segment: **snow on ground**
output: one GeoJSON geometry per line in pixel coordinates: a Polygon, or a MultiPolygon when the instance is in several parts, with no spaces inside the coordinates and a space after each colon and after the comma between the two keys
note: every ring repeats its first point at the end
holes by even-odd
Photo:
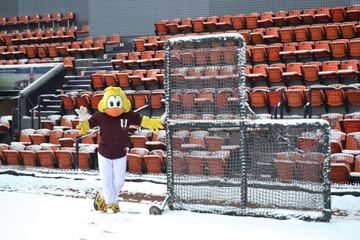
{"type": "MultiPolygon", "coordinates": [[[[330,223],[312,222],[306,222],[299,220],[278,220],[262,218],[230,216],[196,213],[184,211],[171,211],[166,209],[162,216],[153,216],[148,214],[149,207],[154,203],[150,201],[120,201],[121,213],[113,215],[94,211],[92,207],[92,194],[99,189],[100,185],[98,178],[95,174],[73,176],[69,175],[50,178],[37,173],[37,177],[31,176],[16,176],[5,174],[0,174],[0,240],[40,240],[44,239],[79,240],[97,240],[140,239],[145,240],[158,239],[215,239],[219,239],[276,240],[351,240],[360,239],[360,198],[348,195],[332,197],[332,208],[348,211],[349,216],[333,216],[330,223]]],[[[162,195],[167,191],[162,177],[149,178],[146,182],[137,181],[131,176],[127,176],[128,182],[124,185],[124,190],[129,193],[146,193],[150,195],[162,195]]]]}

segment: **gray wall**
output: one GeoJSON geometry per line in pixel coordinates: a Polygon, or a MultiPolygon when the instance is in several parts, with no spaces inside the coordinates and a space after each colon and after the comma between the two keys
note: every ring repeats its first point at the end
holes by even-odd
{"type": "Polygon", "coordinates": [[[345,6],[357,3],[360,3],[360,0],[120,0],[89,0],[89,21],[91,34],[95,36],[102,34],[107,34],[118,33],[125,37],[145,35],[154,35],[154,23],[159,20],[166,19],[205,16],[220,15],[259,12],[312,8],[322,7],[345,6]]]}
{"type": "Polygon", "coordinates": [[[86,23],[90,23],[90,34],[96,36],[103,34],[109,35],[114,34],[119,34],[125,37],[129,37],[154,34],[154,23],[159,20],[166,19],[204,16],[221,15],[257,12],[312,8],[321,7],[344,6],[354,4],[360,4],[360,0],[0,0],[0,16],[27,15],[57,12],[62,12],[73,11],[76,16],[76,24],[80,26],[86,23]]]}
{"type": "Polygon", "coordinates": [[[13,16],[17,16],[18,14],[18,0],[0,0],[0,16],[8,17],[13,16]]]}
{"type": "Polygon", "coordinates": [[[235,15],[241,13],[251,13],[255,12],[259,13],[268,11],[272,11],[274,12],[284,10],[286,11],[296,9],[303,9],[324,7],[345,6],[355,4],[350,2],[356,2],[360,3],[360,0],[240,0],[209,0],[210,15],[235,15]]]}
{"type": "Polygon", "coordinates": [[[89,18],[90,30],[92,35],[118,33],[123,36],[130,36],[149,35],[154,34],[154,23],[159,20],[164,19],[202,16],[207,16],[209,12],[208,0],[155,0],[101,0],[89,0],[89,18]]]}

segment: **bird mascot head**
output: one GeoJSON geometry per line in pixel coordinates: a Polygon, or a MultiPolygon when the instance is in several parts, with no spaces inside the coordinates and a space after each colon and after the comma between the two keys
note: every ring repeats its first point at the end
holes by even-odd
{"type": "Polygon", "coordinates": [[[129,112],[131,109],[131,103],[124,92],[122,91],[120,87],[107,87],[105,90],[104,95],[102,99],[99,103],[98,106],[98,110],[101,112],[105,113],[110,116],[115,117],[117,117],[124,113],[129,112]]]}

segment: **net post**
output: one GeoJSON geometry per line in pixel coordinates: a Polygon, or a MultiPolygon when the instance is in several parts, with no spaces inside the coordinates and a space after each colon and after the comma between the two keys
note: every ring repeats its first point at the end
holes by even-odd
{"type": "Polygon", "coordinates": [[[323,142],[323,150],[325,153],[326,151],[325,158],[323,165],[323,173],[322,177],[323,179],[323,194],[324,200],[323,198],[324,204],[323,215],[324,221],[330,221],[331,215],[331,182],[330,175],[331,177],[330,170],[330,157],[331,151],[330,138],[330,134],[331,130],[329,125],[326,121],[322,126],[324,133],[325,131],[323,142]]]}

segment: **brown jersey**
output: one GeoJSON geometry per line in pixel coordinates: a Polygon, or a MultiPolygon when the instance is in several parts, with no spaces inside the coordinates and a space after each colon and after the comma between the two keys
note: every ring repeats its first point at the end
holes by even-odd
{"type": "Polygon", "coordinates": [[[128,130],[130,125],[136,125],[140,126],[142,120],[142,116],[137,113],[133,112],[128,112],[121,115],[117,117],[112,117],[104,113],[97,112],[92,115],[93,116],[89,119],[90,127],[91,128],[98,126],[100,127],[100,136],[99,153],[103,156],[109,159],[115,159],[120,158],[126,155],[126,149],[125,149],[128,145],[128,130]]]}

